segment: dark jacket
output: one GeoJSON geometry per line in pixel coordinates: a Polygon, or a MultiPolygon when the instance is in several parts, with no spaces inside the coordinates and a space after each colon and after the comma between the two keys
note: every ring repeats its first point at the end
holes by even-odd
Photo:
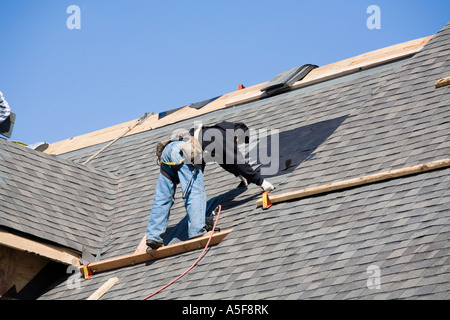
{"type": "MultiPolygon", "coordinates": [[[[201,135],[199,139],[202,145],[203,150],[207,152],[204,153],[204,158],[208,163],[208,157],[217,161],[222,168],[236,176],[242,175],[249,183],[254,183],[259,186],[264,182],[259,172],[254,171],[250,165],[244,161],[244,157],[238,149],[236,139],[233,139],[233,143],[227,143],[227,129],[231,130],[235,130],[235,123],[224,121],[208,127],[203,127],[201,135]],[[212,136],[215,137],[221,137],[223,141],[217,141],[217,143],[213,140],[208,139],[212,136]],[[219,145],[222,150],[217,150],[219,145]],[[207,130],[213,130],[208,134],[207,130]]],[[[190,132],[191,135],[195,134],[193,129],[190,132]]]]}

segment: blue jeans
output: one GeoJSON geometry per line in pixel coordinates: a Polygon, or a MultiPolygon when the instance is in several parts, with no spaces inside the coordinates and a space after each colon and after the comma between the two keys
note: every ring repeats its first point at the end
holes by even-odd
{"type": "MultiPolygon", "coordinates": [[[[177,176],[181,186],[182,193],[184,193],[189,183],[190,179],[194,176],[192,183],[184,200],[188,218],[188,232],[189,238],[195,237],[206,233],[205,224],[206,196],[204,186],[203,174],[199,165],[198,173],[192,165],[184,163],[177,170],[171,166],[163,165],[162,168],[170,176],[177,176]]],[[[170,214],[170,210],[174,202],[174,196],[176,189],[176,184],[161,173],[159,173],[153,204],[147,227],[146,239],[163,243],[162,235],[166,230],[170,214]]],[[[164,150],[161,157],[161,162],[179,162],[184,157],[180,147],[183,141],[175,141],[167,145],[164,150]]]]}

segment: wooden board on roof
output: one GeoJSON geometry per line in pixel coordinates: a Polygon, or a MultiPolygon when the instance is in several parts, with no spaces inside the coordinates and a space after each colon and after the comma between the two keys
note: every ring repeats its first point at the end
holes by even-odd
{"type": "MultiPolygon", "coordinates": [[[[334,63],[314,69],[303,79],[293,84],[291,89],[295,89],[355,72],[362,69],[371,67],[402,58],[417,53],[421,49],[430,41],[433,36],[426,37],[402,43],[370,52],[351,58],[334,63]]],[[[132,135],[195,117],[231,106],[258,99],[262,96],[261,90],[268,82],[264,82],[244,89],[225,94],[199,109],[192,108],[188,106],[181,108],[175,112],[168,115],[162,119],[158,119],[158,113],[149,117],[141,124],[129,132],[126,136],[132,135]]],[[[132,120],[121,124],[58,142],[52,143],[44,152],[50,154],[61,154],[117,139],[118,135],[136,120],[132,120]]]]}

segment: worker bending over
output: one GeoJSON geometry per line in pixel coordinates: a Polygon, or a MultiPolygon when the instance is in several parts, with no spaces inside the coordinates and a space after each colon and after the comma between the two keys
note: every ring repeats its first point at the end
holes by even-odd
{"type": "Polygon", "coordinates": [[[250,182],[258,185],[265,191],[271,191],[275,188],[247,163],[238,148],[238,144],[247,142],[248,130],[246,124],[227,122],[223,121],[212,126],[195,128],[190,131],[179,132],[172,135],[171,139],[159,143],[157,149],[157,155],[161,166],[155,191],[154,200],[147,226],[146,243],[150,248],[155,249],[163,245],[162,235],[166,230],[177,184],[180,183],[188,219],[188,235],[190,239],[203,235],[206,231],[205,225],[206,195],[204,187],[204,177],[205,161],[215,160],[222,168],[240,178],[247,187],[250,182]],[[230,132],[232,138],[230,142],[230,132]]]}

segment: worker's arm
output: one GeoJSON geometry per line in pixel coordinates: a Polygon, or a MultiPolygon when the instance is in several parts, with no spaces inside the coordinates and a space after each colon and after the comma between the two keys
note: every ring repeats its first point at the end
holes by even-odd
{"type": "Polygon", "coordinates": [[[218,148],[222,150],[222,154],[220,155],[220,159],[215,159],[222,168],[238,177],[248,186],[249,183],[253,183],[261,187],[264,191],[270,191],[275,188],[268,181],[263,179],[258,171],[256,171],[246,162],[244,157],[238,148],[237,140],[230,142],[227,137],[226,129],[234,129],[233,123],[226,123],[224,122],[212,127],[204,128],[202,135],[202,144],[203,150],[211,150],[211,157],[219,157],[216,153],[218,148]],[[215,129],[214,134],[207,135],[206,130],[215,129]],[[213,136],[214,138],[212,141],[208,139],[204,139],[205,136],[213,136]],[[209,146],[214,142],[214,147],[209,146]]]}
{"type": "Polygon", "coordinates": [[[262,178],[259,172],[254,170],[247,162],[246,164],[244,157],[238,149],[236,142],[233,147],[225,147],[225,152],[233,152],[234,156],[234,164],[220,164],[224,169],[232,173],[239,178],[248,186],[249,183],[253,183],[261,187],[265,191],[271,191],[275,189],[273,185],[268,181],[262,178]]]}
{"type": "Polygon", "coordinates": [[[252,167],[248,164],[246,163],[244,164],[220,164],[222,168],[233,174],[237,177],[241,176],[246,179],[247,183],[253,183],[259,186],[263,183],[264,179],[260,176],[259,172],[254,171],[252,167]]]}

